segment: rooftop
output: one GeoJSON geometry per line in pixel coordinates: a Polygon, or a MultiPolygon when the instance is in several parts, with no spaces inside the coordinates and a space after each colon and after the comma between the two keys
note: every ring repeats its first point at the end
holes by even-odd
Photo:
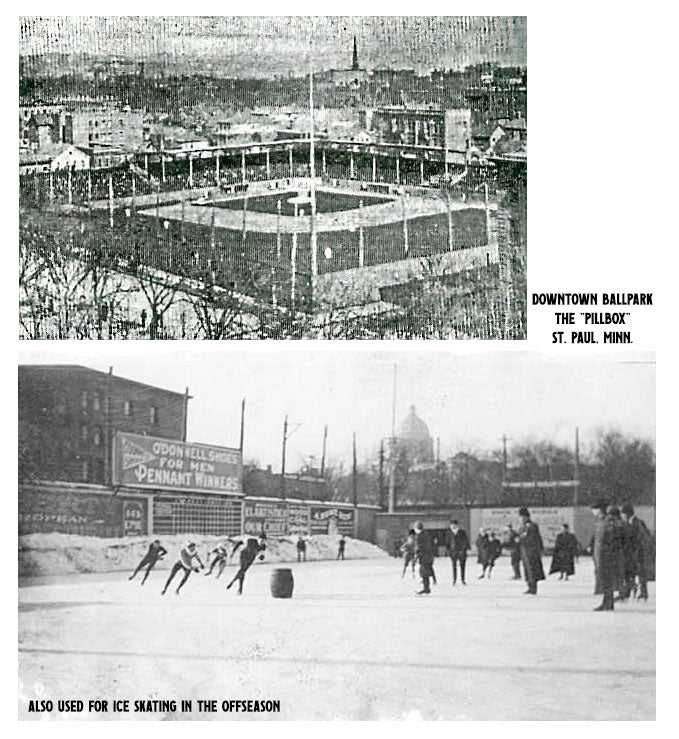
{"type": "MultiPolygon", "coordinates": [[[[56,376],[67,374],[74,374],[96,376],[100,378],[108,378],[110,373],[97,370],[80,365],[74,364],[19,364],[19,375],[21,378],[22,373],[41,374],[52,374],[56,376]]],[[[183,397],[184,393],[169,390],[145,383],[115,375],[111,373],[110,378],[140,387],[148,388],[165,393],[183,397]]]]}

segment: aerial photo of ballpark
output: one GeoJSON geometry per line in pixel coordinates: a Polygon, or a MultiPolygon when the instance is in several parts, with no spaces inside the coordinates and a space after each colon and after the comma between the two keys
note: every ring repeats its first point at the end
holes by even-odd
{"type": "Polygon", "coordinates": [[[655,718],[655,530],[655,355],[629,352],[574,359],[523,352],[490,352],[293,350],[224,352],[204,343],[181,350],[166,343],[146,358],[101,351],[101,344],[32,342],[19,354],[19,717],[26,719],[506,720],[650,721],[655,718]]]}
{"type": "Polygon", "coordinates": [[[21,18],[20,27],[19,147],[20,231],[20,337],[24,339],[210,339],[330,338],[521,339],[526,337],[526,232],[527,110],[526,19],[519,17],[363,17],[21,18]]]}

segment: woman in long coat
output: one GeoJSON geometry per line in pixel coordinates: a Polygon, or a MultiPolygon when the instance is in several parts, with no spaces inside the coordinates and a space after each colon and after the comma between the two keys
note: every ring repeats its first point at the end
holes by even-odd
{"type": "Polygon", "coordinates": [[[569,530],[568,524],[564,523],[562,532],[557,535],[555,542],[552,560],[550,568],[549,574],[560,573],[560,580],[575,574],[575,559],[577,555],[578,545],[576,537],[569,530]]]}
{"type": "Polygon", "coordinates": [[[487,547],[489,538],[484,528],[481,528],[475,542],[477,550],[477,563],[482,566],[482,573],[479,577],[481,580],[485,575],[488,560],[487,555],[487,547]]]}

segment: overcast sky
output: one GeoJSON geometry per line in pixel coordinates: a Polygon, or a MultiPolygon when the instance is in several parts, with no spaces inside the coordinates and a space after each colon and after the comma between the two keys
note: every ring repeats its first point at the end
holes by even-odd
{"type": "Polygon", "coordinates": [[[517,351],[487,352],[311,350],[278,344],[273,352],[267,342],[253,350],[223,345],[215,350],[209,342],[163,345],[152,342],[126,342],[112,348],[102,343],[63,342],[44,350],[36,343],[20,353],[19,363],[76,363],[104,371],[113,366],[114,374],[180,392],[190,387],[188,440],[237,447],[241,398],[247,398],[245,457],[280,470],[282,423],[287,412],[291,424],[301,424],[289,440],[287,469],[295,471],[305,457],[313,453],[320,459],[324,423],[329,425],[328,452],[330,458],[350,464],[352,430],[357,432],[359,460],[364,461],[376,453],[381,438],[390,436],[394,363],[397,367],[397,425],[406,415],[412,403],[434,437],[441,437],[441,452],[446,457],[461,450],[480,451],[500,448],[502,434],[508,434],[511,444],[531,437],[572,445],[575,425],[579,427],[584,452],[598,427],[614,427],[655,440],[655,355],[621,352],[589,358],[574,358],[517,351]]]}
{"type": "Polygon", "coordinates": [[[360,65],[369,68],[384,66],[425,70],[435,67],[458,68],[481,61],[492,61],[510,65],[526,65],[526,18],[505,16],[318,16],[253,16],[207,17],[195,16],[151,17],[147,16],[95,17],[20,17],[20,54],[61,53],[86,53],[123,56],[141,59],[163,53],[196,58],[218,58],[223,60],[223,73],[243,75],[247,69],[255,76],[306,72],[312,22],[315,47],[315,69],[344,68],[350,66],[353,35],[357,37],[360,65]]]}

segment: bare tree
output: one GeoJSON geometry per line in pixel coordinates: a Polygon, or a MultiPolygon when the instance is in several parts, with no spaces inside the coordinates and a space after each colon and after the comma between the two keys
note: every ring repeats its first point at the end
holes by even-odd
{"type": "MultiPolygon", "coordinates": [[[[199,326],[202,338],[216,340],[242,338],[243,332],[243,297],[231,288],[221,286],[217,284],[218,276],[208,263],[208,270],[201,280],[195,281],[196,287],[187,292],[187,299],[193,310],[199,326]]],[[[226,283],[226,279],[219,282],[226,283]]]]}
{"type": "Polygon", "coordinates": [[[87,302],[86,295],[87,281],[89,269],[86,263],[74,257],[73,250],[67,246],[63,245],[53,250],[48,258],[49,294],[56,320],[57,339],[72,338],[87,338],[90,332],[91,312],[92,305],[87,302]]]}
{"type": "Polygon", "coordinates": [[[42,326],[48,306],[46,304],[46,287],[49,281],[48,268],[48,262],[41,250],[36,244],[27,239],[20,239],[19,254],[20,324],[25,338],[34,339],[41,339],[42,326]]]}
{"type": "Polygon", "coordinates": [[[163,325],[164,317],[170,309],[176,302],[180,283],[178,279],[174,276],[138,265],[134,273],[137,284],[144,295],[150,310],[150,318],[148,330],[150,340],[163,338],[163,325]]]}

